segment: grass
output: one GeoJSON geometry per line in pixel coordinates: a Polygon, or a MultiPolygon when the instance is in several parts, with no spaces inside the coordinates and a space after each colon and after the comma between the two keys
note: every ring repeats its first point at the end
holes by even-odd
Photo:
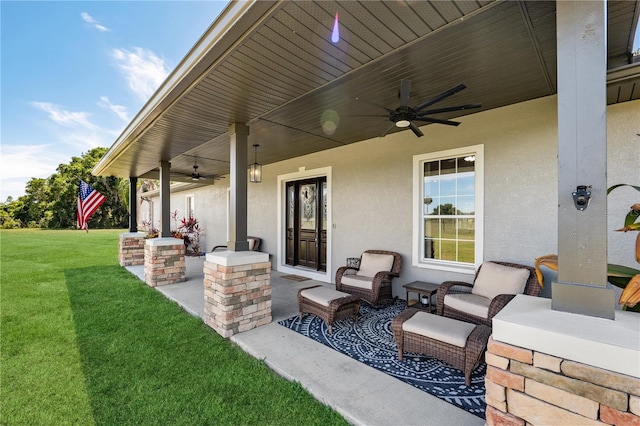
{"type": "Polygon", "coordinates": [[[0,386],[0,424],[91,424],[252,425],[263,424],[320,425],[347,424],[340,415],[318,402],[296,382],[289,382],[274,373],[261,361],[253,358],[149,287],[119,266],[117,258],[118,231],[108,230],[77,231],[1,230],[0,235],[0,301],[1,323],[0,386]]]}

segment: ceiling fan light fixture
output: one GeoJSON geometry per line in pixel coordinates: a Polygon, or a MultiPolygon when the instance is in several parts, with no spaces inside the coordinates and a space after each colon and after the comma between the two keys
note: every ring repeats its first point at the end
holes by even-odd
{"type": "Polygon", "coordinates": [[[402,119],[395,122],[396,127],[400,128],[404,128],[409,127],[411,123],[410,121],[405,119],[402,119]]]}
{"type": "Polygon", "coordinates": [[[196,165],[193,166],[194,170],[193,173],[191,175],[191,179],[195,181],[196,181],[200,180],[200,176],[197,170],[198,168],[198,166],[196,165]]]}

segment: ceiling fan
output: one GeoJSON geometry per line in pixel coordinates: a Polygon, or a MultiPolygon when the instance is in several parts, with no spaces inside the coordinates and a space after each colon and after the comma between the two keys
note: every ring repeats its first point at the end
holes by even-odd
{"type": "Polygon", "coordinates": [[[436,109],[424,109],[448,97],[457,93],[466,88],[464,84],[456,86],[414,107],[409,107],[409,101],[411,85],[411,81],[406,79],[401,80],[399,96],[400,100],[399,106],[395,109],[391,109],[362,99],[356,98],[356,100],[364,101],[387,111],[388,115],[369,115],[369,117],[387,117],[392,123],[380,137],[386,136],[394,127],[403,128],[410,128],[418,138],[424,135],[414,122],[423,122],[457,126],[461,123],[455,121],[440,119],[428,116],[435,114],[476,108],[480,108],[481,104],[477,103],[436,109]]]}
{"type": "Polygon", "coordinates": [[[216,180],[223,179],[224,177],[216,175],[204,175],[199,172],[199,167],[196,161],[193,166],[193,172],[189,174],[185,173],[172,173],[172,178],[177,181],[181,181],[190,180],[195,182],[207,180],[211,179],[215,181],[216,180]]]}
{"type": "Polygon", "coordinates": [[[224,178],[224,177],[216,175],[201,175],[198,171],[198,165],[194,163],[193,170],[193,171],[190,176],[191,180],[196,181],[204,180],[208,179],[219,180],[224,178]]]}

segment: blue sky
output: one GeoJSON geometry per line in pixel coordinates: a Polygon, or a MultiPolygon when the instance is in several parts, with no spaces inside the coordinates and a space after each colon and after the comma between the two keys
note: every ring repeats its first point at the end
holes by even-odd
{"type": "Polygon", "coordinates": [[[50,1],[42,2],[1,0],[0,4],[1,52],[1,97],[0,202],[23,195],[26,183],[33,177],[45,178],[55,173],[57,166],[98,146],[109,147],[165,78],[177,65],[225,7],[228,1],[50,1]]]}

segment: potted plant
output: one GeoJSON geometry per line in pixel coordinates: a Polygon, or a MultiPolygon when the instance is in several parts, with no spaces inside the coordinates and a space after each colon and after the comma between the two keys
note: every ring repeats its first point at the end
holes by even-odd
{"type": "Polygon", "coordinates": [[[156,238],[159,236],[159,230],[153,227],[150,221],[142,221],[142,228],[144,229],[145,233],[145,239],[149,239],[156,238]]]}
{"type": "Polygon", "coordinates": [[[178,231],[182,234],[185,240],[185,244],[187,245],[187,251],[190,251],[192,255],[196,256],[200,256],[200,236],[203,231],[200,227],[196,218],[192,216],[187,217],[189,218],[183,218],[179,227],[178,226],[178,231]]]}

